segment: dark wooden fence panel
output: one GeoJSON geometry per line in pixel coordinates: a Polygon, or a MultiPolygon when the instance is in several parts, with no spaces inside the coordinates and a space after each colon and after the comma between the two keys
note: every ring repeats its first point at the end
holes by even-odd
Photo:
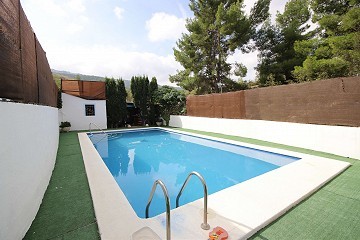
{"type": "Polygon", "coordinates": [[[19,101],[23,101],[22,95],[23,91],[22,86],[21,61],[20,49],[19,16],[19,1],[13,0],[1,0],[0,3],[0,89],[1,97],[13,99],[19,101]]]}
{"type": "Polygon", "coordinates": [[[56,107],[57,105],[57,90],[45,53],[40,44],[37,40],[29,22],[20,4],[20,0],[1,0],[0,3],[0,98],[4,98],[26,103],[36,103],[56,107]]]}
{"type": "MultiPolygon", "coordinates": [[[[212,94],[207,96],[211,96],[213,103],[213,108],[211,109],[210,110],[209,114],[216,118],[222,118],[223,116],[223,100],[222,95],[218,94],[212,94]]],[[[210,101],[210,98],[209,99],[210,101]]]]}
{"type": "Polygon", "coordinates": [[[45,52],[36,38],[35,37],[36,47],[36,51],[37,71],[37,75],[39,91],[39,103],[43,105],[57,106],[56,105],[56,100],[57,99],[52,96],[56,96],[57,92],[55,87],[56,87],[55,83],[53,79],[49,64],[46,57],[46,53],[45,52]]]}
{"type": "Polygon", "coordinates": [[[245,116],[245,111],[243,110],[244,102],[244,92],[242,91],[237,91],[239,92],[234,92],[222,94],[221,93],[223,105],[223,118],[238,119],[244,118],[245,116]]]}
{"type": "Polygon", "coordinates": [[[199,96],[192,96],[187,98],[187,114],[190,116],[215,117],[262,120],[268,120],[290,122],[321,124],[351,126],[360,126],[360,77],[349,77],[347,78],[339,78],[295,84],[261,88],[222,94],[215,94],[199,96]],[[214,105],[209,108],[209,103],[204,102],[215,96],[216,100],[214,105]]]}
{"type": "Polygon", "coordinates": [[[22,75],[24,94],[24,101],[31,103],[39,103],[38,94],[38,89],[36,60],[35,37],[33,31],[29,22],[21,6],[20,9],[20,32],[21,38],[22,70],[22,75]]]}
{"type": "Polygon", "coordinates": [[[189,96],[187,100],[194,98],[194,99],[193,103],[191,100],[187,104],[187,106],[192,106],[187,108],[188,114],[189,115],[193,116],[206,117],[215,117],[214,110],[214,100],[212,95],[201,95],[199,96],[189,96]]]}

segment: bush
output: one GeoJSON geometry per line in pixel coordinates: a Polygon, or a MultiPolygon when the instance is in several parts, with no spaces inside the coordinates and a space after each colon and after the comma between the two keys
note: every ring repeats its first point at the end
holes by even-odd
{"type": "Polygon", "coordinates": [[[60,127],[61,128],[67,127],[71,127],[71,123],[67,121],[63,122],[61,122],[60,127]]]}

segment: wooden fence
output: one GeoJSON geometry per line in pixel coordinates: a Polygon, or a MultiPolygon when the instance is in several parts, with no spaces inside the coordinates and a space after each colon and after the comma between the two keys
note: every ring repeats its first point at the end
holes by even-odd
{"type": "Polygon", "coordinates": [[[360,77],[349,77],[347,78],[338,78],[295,84],[253,89],[235,92],[220,94],[214,94],[195,96],[189,96],[187,99],[187,115],[192,116],[221,118],[250,119],[257,120],[267,120],[289,122],[350,126],[360,126],[360,77]]]}
{"type": "Polygon", "coordinates": [[[10,99],[15,101],[27,103],[32,103],[57,107],[57,88],[52,76],[51,70],[47,59],[46,54],[33,31],[29,22],[24,12],[19,0],[2,0],[0,3],[0,90],[0,98],[10,99]]]}

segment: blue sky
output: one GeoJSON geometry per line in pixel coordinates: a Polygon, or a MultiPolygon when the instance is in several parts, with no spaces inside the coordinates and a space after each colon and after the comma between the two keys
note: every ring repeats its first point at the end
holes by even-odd
{"type": "MultiPolygon", "coordinates": [[[[181,69],[181,65],[175,61],[172,49],[176,46],[176,42],[186,30],[185,25],[185,19],[191,17],[192,13],[188,6],[189,0],[21,0],[22,5],[36,35],[46,52],[51,68],[78,73],[129,79],[134,75],[148,75],[150,78],[154,76],[158,79],[158,83],[162,85],[171,85],[168,79],[168,75],[176,73],[176,69],[181,69]]],[[[255,79],[255,73],[254,68],[257,62],[256,53],[245,55],[237,52],[229,58],[229,62],[241,62],[248,67],[248,74],[246,79],[255,79]]],[[[277,10],[283,11],[285,1],[273,0],[271,4],[271,11],[274,15],[277,10]]],[[[245,0],[246,10],[250,10],[253,0],[245,0]]]]}

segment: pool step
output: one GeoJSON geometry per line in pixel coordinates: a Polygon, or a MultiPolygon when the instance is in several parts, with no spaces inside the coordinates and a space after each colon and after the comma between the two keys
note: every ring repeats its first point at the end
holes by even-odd
{"type": "Polygon", "coordinates": [[[140,229],[132,234],[131,239],[132,240],[161,240],[161,239],[151,228],[147,227],[144,227],[140,229]]]}

